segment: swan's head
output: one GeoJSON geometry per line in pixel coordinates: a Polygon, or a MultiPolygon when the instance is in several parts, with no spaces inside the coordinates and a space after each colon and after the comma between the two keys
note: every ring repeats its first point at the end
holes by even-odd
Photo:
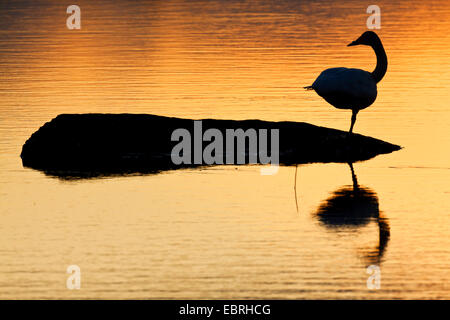
{"type": "Polygon", "coordinates": [[[363,45],[373,46],[377,43],[381,41],[380,40],[376,33],[372,31],[366,31],[356,40],[349,44],[348,45],[348,46],[363,45]]]}

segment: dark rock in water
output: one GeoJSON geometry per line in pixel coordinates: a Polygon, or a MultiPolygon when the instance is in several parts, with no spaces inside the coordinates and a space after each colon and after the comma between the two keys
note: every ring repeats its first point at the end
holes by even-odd
{"type": "MultiPolygon", "coordinates": [[[[66,178],[131,173],[150,173],[186,167],[200,166],[192,164],[175,165],[171,159],[172,148],[179,143],[171,140],[172,132],[178,128],[186,128],[194,138],[194,120],[142,114],[62,114],[44,125],[27,140],[23,147],[21,155],[24,166],[41,170],[49,174],[66,178]]],[[[350,135],[346,132],[297,122],[272,122],[256,120],[246,120],[240,121],[207,119],[202,121],[203,133],[210,128],[216,128],[221,131],[225,140],[225,129],[269,129],[268,139],[270,144],[270,129],[279,129],[280,164],[288,165],[317,162],[352,162],[366,160],[378,155],[392,152],[400,149],[400,147],[377,139],[356,134],[350,135]]],[[[211,142],[203,142],[203,149],[211,142]]],[[[246,144],[248,150],[248,140],[246,144]]]]}

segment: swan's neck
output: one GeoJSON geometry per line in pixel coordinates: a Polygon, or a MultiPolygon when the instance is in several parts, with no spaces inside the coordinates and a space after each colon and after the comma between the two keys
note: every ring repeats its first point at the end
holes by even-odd
{"type": "Polygon", "coordinates": [[[372,73],[372,74],[374,78],[377,83],[383,78],[387,70],[388,61],[387,60],[387,56],[381,41],[377,41],[372,47],[375,52],[377,59],[377,63],[376,67],[372,73]]]}

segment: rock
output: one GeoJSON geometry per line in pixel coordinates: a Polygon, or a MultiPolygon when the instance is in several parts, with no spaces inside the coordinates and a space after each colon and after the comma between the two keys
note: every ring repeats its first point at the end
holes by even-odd
{"type": "MultiPolygon", "coordinates": [[[[198,166],[194,164],[175,165],[171,158],[172,149],[179,142],[171,140],[172,132],[178,128],[186,128],[193,136],[194,120],[143,114],[62,114],[44,125],[29,138],[23,146],[21,156],[24,166],[44,171],[45,173],[65,178],[131,173],[154,173],[159,171],[198,166]]],[[[245,120],[241,121],[206,119],[202,121],[203,132],[210,128],[217,128],[225,135],[225,129],[279,129],[280,164],[287,165],[320,162],[355,162],[369,159],[377,155],[389,153],[401,149],[399,146],[370,137],[354,134],[350,135],[346,132],[299,122],[272,122],[257,120],[245,120]]],[[[210,143],[203,142],[203,148],[210,143]]]]}

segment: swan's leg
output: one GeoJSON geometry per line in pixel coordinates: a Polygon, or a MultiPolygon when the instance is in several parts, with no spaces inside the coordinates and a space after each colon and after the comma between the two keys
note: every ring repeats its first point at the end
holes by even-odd
{"type": "Polygon", "coordinates": [[[353,109],[352,111],[351,124],[350,128],[349,133],[352,133],[354,125],[356,120],[356,115],[357,117],[358,110],[353,109]]]}

